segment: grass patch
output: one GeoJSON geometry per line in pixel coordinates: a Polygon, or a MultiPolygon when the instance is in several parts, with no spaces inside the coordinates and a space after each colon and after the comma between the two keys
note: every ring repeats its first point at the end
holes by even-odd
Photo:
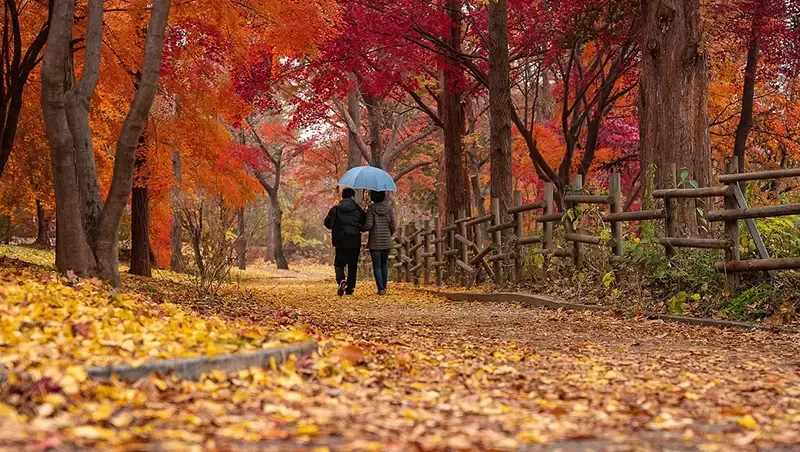
{"type": "Polygon", "coordinates": [[[55,252],[51,250],[47,250],[26,246],[4,245],[0,245],[0,256],[7,257],[11,259],[15,259],[35,265],[51,269],[55,267],[55,252]]]}

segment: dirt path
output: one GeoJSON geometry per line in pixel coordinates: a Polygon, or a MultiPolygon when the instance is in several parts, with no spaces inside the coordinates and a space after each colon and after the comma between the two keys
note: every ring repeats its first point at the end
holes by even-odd
{"type": "MultiPolygon", "coordinates": [[[[372,285],[364,282],[353,297],[337,297],[326,268],[315,267],[287,273],[256,268],[240,274],[224,299],[199,303],[182,296],[182,286],[176,281],[148,281],[161,287],[149,292],[183,304],[188,316],[220,316],[246,328],[250,323],[282,325],[282,334],[296,335],[292,341],[319,339],[322,355],[271,369],[249,369],[229,375],[214,371],[199,382],[152,376],[132,384],[116,381],[73,381],[69,391],[40,379],[13,383],[28,388],[15,406],[33,406],[21,416],[0,401],[0,450],[84,449],[131,450],[404,451],[484,450],[527,451],[550,450],[581,451],[695,450],[699,451],[800,450],[800,335],[737,331],[615,317],[606,313],[574,313],[527,309],[516,305],[452,302],[406,286],[391,286],[389,296],[374,296],[372,285]]],[[[78,366],[72,378],[82,380],[78,366]]]]}
{"type": "Polygon", "coordinates": [[[608,314],[572,313],[527,309],[511,304],[484,304],[451,302],[406,288],[394,289],[390,296],[331,297],[332,284],[316,282],[281,291],[280,300],[296,309],[304,321],[319,328],[323,336],[351,343],[366,353],[365,363],[357,369],[360,376],[336,394],[332,404],[342,411],[338,426],[327,432],[348,442],[367,438],[402,449],[409,446],[467,448],[565,447],[570,450],[644,447],[665,450],[738,450],[800,447],[800,337],[762,332],[744,332],[614,317],[608,314]]]}

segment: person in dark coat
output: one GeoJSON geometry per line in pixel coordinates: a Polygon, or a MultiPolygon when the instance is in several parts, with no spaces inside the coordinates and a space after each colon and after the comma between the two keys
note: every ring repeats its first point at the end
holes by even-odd
{"type": "Polygon", "coordinates": [[[393,244],[392,237],[395,231],[395,221],[393,211],[390,205],[384,202],[386,192],[370,191],[370,198],[373,203],[369,207],[366,214],[366,220],[362,230],[369,233],[367,245],[370,252],[373,268],[373,272],[379,295],[386,295],[388,280],[388,257],[393,244]]]}
{"type": "Polygon", "coordinates": [[[356,287],[357,269],[361,245],[361,229],[365,222],[366,215],[364,211],[353,198],[356,194],[352,188],[347,188],[342,191],[342,199],[337,206],[332,207],[324,221],[324,226],[332,231],[332,243],[335,248],[335,258],[334,263],[339,297],[346,293],[349,295],[353,293],[356,287]],[[347,273],[345,277],[345,267],[347,267],[347,273]]]}

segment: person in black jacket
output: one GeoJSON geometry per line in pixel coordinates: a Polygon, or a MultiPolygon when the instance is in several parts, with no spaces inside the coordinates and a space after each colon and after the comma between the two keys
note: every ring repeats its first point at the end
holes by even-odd
{"type": "Polygon", "coordinates": [[[357,269],[361,244],[361,229],[365,222],[366,215],[364,211],[353,198],[356,194],[352,188],[347,188],[342,191],[342,199],[337,206],[332,207],[324,221],[324,226],[332,231],[332,243],[335,248],[335,258],[334,263],[339,297],[346,293],[350,295],[354,292],[356,285],[357,269]],[[347,274],[345,278],[345,267],[347,267],[347,274]]]}

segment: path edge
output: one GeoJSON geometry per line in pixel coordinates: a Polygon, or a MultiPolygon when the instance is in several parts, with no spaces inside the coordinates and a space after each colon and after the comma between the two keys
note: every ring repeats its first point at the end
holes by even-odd
{"type": "Polygon", "coordinates": [[[131,382],[150,375],[158,373],[164,375],[169,374],[176,375],[189,380],[198,380],[202,375],[215,370],[220,370],[227,373],[253,367],[268,367],[273,359],[279,364],[287,361],[290,357],[301,358],[309,356],[318,350],[318,342],[311,341],[244,353],[238,353],[219,355],[212,357],[204,356],[187,358],[156,360],[146,362],[138,366],[133,366],[125,364],[119,365],[86,367],[86,371],[89,378],[97,380],[108,379],[115,374],[119,379],[131,382]]]}
{"type": "MultiPolygon", "coordinates": [[[[615,312],[613,308],[601,305],[591,305],[575,303],[570,303],[548,295],[528,294],[513,292],[477,293],[451,292],[423,289],[418,289],[434,295],[438,295],[452,301],[481,302],[516,302],[528,308],[543,308],[556,310],[560,309],[574,311],[615,312]]],[[[782,327],[774,327],[766,325],[746,322],[739,322],[697,317],[682,316],[652,313],[647,313],[646,317],[651,320],[659,320],[667,322],[728,329],[755,330],[793,334],[800,333],[798,329],[782,327]]]]}

